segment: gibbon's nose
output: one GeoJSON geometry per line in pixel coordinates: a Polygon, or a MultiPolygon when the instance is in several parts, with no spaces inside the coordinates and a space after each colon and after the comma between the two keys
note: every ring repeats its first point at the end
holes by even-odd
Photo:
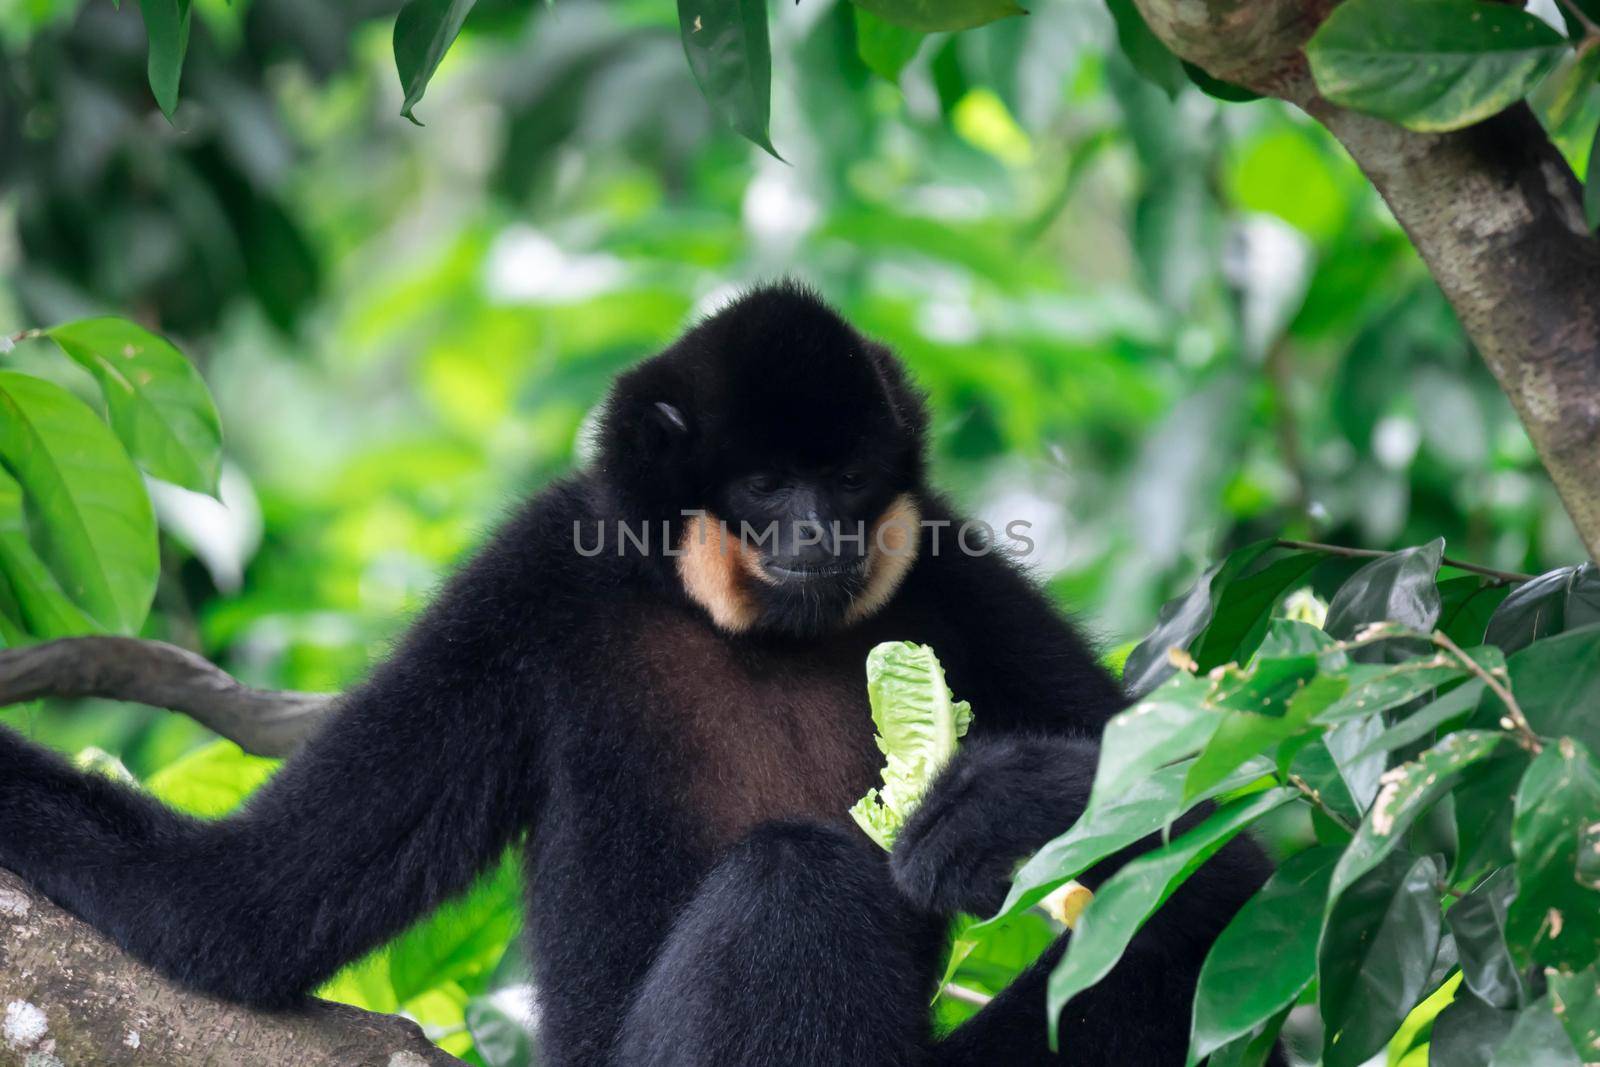
{"type": "Polygon", "coordinates": [[[836,557],[836,546],[830,532],[822,522],[814,517],[795,520],[791,549],[791,561],[802,566],[818,566],[833,562],[836,557]]]}

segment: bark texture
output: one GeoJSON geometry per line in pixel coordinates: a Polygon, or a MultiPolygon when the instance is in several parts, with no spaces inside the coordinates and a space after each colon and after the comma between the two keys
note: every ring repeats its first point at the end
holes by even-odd
{"type": "Polygon", "coordinates": [[[1413,242],[1524,424],[1590,555],[1600,562],[1600,241],[1586,229],[1579,182],[1526,107],[1520,105],[1469,129],[1443,134],[1418,133],[1332,105],[1317,94],[1303,55],[1304,44],[1334,5],[1333,0],[1135,0],[1152,28],[1176,53],[1219,77],[1299,105],[1333,132],[1373,183],[1413,242]]]}
{"type": "Polygon", "coordinates": [[[8,872],[0,873],[0,1067],[117,1067],[121,1065],[209,1067],[459,1067],[463,1062],[439,1050],[408,1020],[321,1001],[292,1012],[260,1012],[179,988],[132,960],[95,931],[48,902],[8,872]]]}

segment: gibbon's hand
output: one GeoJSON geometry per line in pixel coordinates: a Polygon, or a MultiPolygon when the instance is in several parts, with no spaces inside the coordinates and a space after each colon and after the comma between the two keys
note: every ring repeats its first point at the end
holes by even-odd
{"type": "Polygon", "coordinates": [[[1094,741],[1056,737],[1006,736],[970,740],[939,776],[900,833],[889,859],[896,886],[919,908],[938,913],[994,914],[1004,902],[1017,864],[1072,825],[1085,809],[1099,753],[1094,741]]]}

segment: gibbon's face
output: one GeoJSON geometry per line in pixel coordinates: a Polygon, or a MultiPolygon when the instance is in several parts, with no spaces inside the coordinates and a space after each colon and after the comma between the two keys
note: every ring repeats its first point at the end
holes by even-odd
{"type": "Polygon", "coordinates": [[[675,566],[686,593],[707,610],[718,627],[733,634],[759,630],[808,635],[851,624],[882,608],[913,563],[918,549],[925,417],[921,400],[892,354],[860,334],[811,293],[790,284],[754,290],[691,329],[671,348],[624,376],[615,389],[602,432],[607,472],[643,512],[668,516],[683,516],[675,566]]]}

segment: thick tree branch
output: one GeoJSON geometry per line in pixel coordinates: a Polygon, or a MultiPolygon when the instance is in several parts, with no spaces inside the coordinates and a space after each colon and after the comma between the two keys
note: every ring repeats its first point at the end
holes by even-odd
{"type": "Polygon", "coordinates": [[[374,1014],[350,1006],[317,1001],[292,1012],[258,1012],[177,987],[136,962],[88,926],[60,910],[9,873],[0,870],[0,1012],[4,1012],[4,1030],[0,1032],[0,1064],[190,1065],[215,1064],[266,1067],[288,1064],[321,1067],[458,1067],[462,1063],[431,1044],[415,1024],[399,1017],[374,1014]]]}
{"type": "Polygon", "coordinates": [[[1175,52],[1220,77],[1297,104],[1324,124],[1338,138],[1374,184],[1414,243],[1520,417],[1592,557],[1600,561],[1600,243],[1585,226],[1581,189],[1570,169],[1526,107],[1520,105],[1475,127],[1448,134],[1422,134],[1334,106],[1317,94],[1301,49],[1333,5],[1332,0],[1135,0],[1153,29],[1175,52]]]}
{"type": "Polygon", "coordinates": [[[266,756],[285,756],[322,723],[333,707],[336,695],[287,691],[265,691],[247,687],[198,655],[162,642],[120,637],[79,637],[0,651],[0,706],[46,697],[97,697],[141,703],[182,712],[251,753],[266,756]]]}

